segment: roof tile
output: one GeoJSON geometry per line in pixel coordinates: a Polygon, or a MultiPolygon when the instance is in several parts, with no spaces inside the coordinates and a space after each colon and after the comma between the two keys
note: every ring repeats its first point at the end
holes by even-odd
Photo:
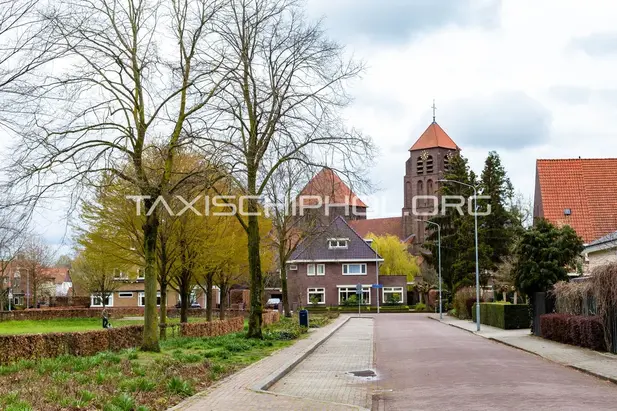
{"type": "Polygon", "coordinates": [[[414,144],[409,151],[440,147],[455,150],[459,150],[459,148],[456,144],[441,127],[436,122],[432,122],[420,137],[414,144]]]}

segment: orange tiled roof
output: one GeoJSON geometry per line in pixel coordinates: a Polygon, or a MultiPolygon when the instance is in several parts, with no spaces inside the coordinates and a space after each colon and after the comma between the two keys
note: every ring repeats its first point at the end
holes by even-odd
{"type": "Polygon", "coordinates": [[[329,204],[341,204],[359,207],[368,207],[365,203],[357,197],[355,193],[350,189],[332,169],[327,168],[323,168],[320,172],[315,175],[303,189],[300,193],[300,196],[304,195],[308,195],[324,197],[329,197],[329,204]]]}
{"type": "Polygon", "coordinates": [[[459,150],[459,148],[456,144],[436,122],[432,122],[429,126],[411,148],[410,151],[432,148],[439,147],[455,150],[459,150]]]}
{"type": "Polygon", "coordinates": [[[53,278],[55,284],[61,284],[64,282],[70,282],[69,270],[66,268],[51,267],[49,268],[45,268],[42,270],[42,274],[44,277],[53,278]]]}
{"type": "Polygon", "coordinates": [[[570,225],[582,238],[585,244],[617,230],[617,158],[612,159],[567,159],[551,160],[541,159],[537,160],[536,168],[539,199],[542,203],[543,217],[557,225],[570,225]],[[565,209],[571,209],[571,215],[564,215],[565,209]]]}
{"type": "Polygon", "coordinates": [[[377,236],[389,235],[393,235],[403,240],[403,222],[402,217],[391,217],[389,218],[380,218],[360,220],[354,220],[348,222],[352,229],[363,238],[366,238],[370,232],[371,233],[377,236]]]}

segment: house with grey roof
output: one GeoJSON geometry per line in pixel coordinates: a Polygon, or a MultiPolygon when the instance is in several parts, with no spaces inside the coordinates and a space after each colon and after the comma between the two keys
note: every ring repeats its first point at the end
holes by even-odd
{"type": "Polygon", "coordinates": [[[591,274],[594,269],[599,266],[614,262],[617,262],[617,231],[615,231],[589,243],[584,249],[582,254],[583,254],[585,262],[585,274],[591,274]]]}
{"type": "Polygon", "coordinates": [[[334,219],[325,229],[305,240],[299,245],[287,263],[287,273],[290,302],[298,306],[331,306],[346,305],[355,299],[357,283],[362,285],[361,304],[376,306],[378,297],[381,304],[395,301],[401,304],[406,303],[406,276],[378,276],[378,268],[383,259],[365,240],[352,229],[343,217],[339,216],[334,219]],[[381,289],[372,286],[380,283],[381,289]]]}

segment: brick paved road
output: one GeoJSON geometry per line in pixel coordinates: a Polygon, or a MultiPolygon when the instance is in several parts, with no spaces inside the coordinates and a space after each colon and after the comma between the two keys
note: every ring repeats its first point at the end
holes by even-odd
{"type": "Polygon", "coordinates": [[[273,392],[330,402],[355,405],[371,409],[371,399],[367,379],[355,377],[349,374],[350,371],[370,370],[373,365],[373,320],[369,318],[351,318],[348,322],[313,353],[270,389],[273,392]]]}
{"type": "Polygon", "coordinates": [[[617,386],[535,356],[427,318],[422,315],[383,314],[375,317],[375,359],[380,381],[373,386],[380,399],[373,408],[381,410],[541,410],[617,410],[617,386]]]}

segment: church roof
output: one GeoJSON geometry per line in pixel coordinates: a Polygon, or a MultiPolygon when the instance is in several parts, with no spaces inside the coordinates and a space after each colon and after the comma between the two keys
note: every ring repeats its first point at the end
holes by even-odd
{"type": "Polygon", "coordinates": [[[434,120],[410,149],[409,151],[422,150],[424,149],[440,147],[455,150],[459,150],[459,148],[456,144],[438,124],[434,120]]]}
{"type": "Polygon", "coordinates": [[[538,159],[536,166],[536,206],[541,206],[542,212],[535,217],[543,217],[557,226],[570,225],[587,244],[617,230],[617,170],[617,158],[595,159],[582,159],[538,159]]]}
{"type": "Polygon", "coordinates": [[[299,194],[299,196],[312,196],[329,197],[329,204],[336,204],[353,206],[366,208],[367,206],[342,180],[331,168],[324,168],[312,178],[299,194]]]}
{"type": "Polygon", "coordinates": [[[361,237],[366,238],[369,234],[373,234],[377,236],[393,235],[402,240],[404,239],[403,221],[401,217],[392,217],[388,218],[381,218],[358,220],[353,220],[348,222],[349,224],[361,237]]]}

